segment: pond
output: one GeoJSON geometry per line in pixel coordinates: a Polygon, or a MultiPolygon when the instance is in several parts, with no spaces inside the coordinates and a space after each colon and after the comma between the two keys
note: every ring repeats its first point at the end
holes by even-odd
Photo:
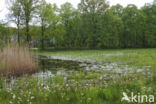
{"type": "Polygon", "coordinates": [[[148,73],[148,76],[152,76],[152,73],[150,71],[150,66],[144,66],[141,68],[137,68],[131,67],[127,65],[119,65],[115,63],[101,63],[94,61],[76,60],[68,59],[70,60],[64,59],[59,59],[53,58],[49,56],[45,56],[41,55],[39,57],[39,64],[40,68],[38,73],[37,73],[32,76],[42,77],[53,76],[62,74],[67,75],[73,73],[77,73],[81,72],[86,73],[84,72],[94,71],[96,72],[101,71],[105,73],[106,74],[111,74],[115,76],[117,75],[122,76],[137,74],[139,73],[140,74],[147,75],[148,73]]]}
{"type": "Polygon", "coordinates": [[[53,72],[54,73],[55,73],[60,70],[71,71],[77,71],[84,70],[86,66],[90,66],[92,64],[88,62],[84,62],[69,60],[54,59],[53,59],[49,57],[45,56],[39,56],[39,60],[40,70],[42,71],[46,71],[48,70],[53,72]]]}

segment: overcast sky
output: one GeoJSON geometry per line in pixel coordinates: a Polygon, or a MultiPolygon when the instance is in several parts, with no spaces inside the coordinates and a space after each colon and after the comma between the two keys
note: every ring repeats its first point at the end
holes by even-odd
{"type": "MultiPolygon", "coordinates": [[[[134,4],[139,7],[143,6],[145,3],[150,3],[154,0],[106,0],[109,1],[110,5],[114,5],[118,3],[124,6],[124,7],[128,5],[126,4],[134,4]]],[[[70,2],[76,9],[78,2],[79,4],[80,0],[45,0],[50,3],[55,3],[59,6],[64,3],[66,2],[70,2]]],[[[6,0],[0,0],[0,20],[5,18],[5,16],[8,12],[6,6],[7,5],[5,1],[6,0]]]]}

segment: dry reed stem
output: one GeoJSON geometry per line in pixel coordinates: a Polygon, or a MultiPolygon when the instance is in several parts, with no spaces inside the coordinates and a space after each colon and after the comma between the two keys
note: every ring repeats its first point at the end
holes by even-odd
{"type": "Polygon", "coordinates": [[[11,44],[7,45],[0,53],[0,74],[4,76],[20,76],[27,73],[28,74],[30,74],[36,72],[38,68],[38,63],[33,57],[33,56],[27,47],[25,47],[17,45],[9,45],[11,44]]]}

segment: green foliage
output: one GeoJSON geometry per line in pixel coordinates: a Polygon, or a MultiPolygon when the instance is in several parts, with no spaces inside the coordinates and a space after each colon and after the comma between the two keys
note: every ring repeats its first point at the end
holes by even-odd
{"type": "Polygon", "coordinates": [[[63,4],[59,9],[56,4],[49,4],[44,0],[15,0],[12,4],[10,10],[10,14],[12,15],[14,22],[16,22],[18,29],[17,33],[19,37],[19,32],[20,30],[20,34],[26,34],[26,38],[21,39],[30,41],[32,36],[32,42],[35,46],[40,47],[43,49],[48,47],[59,48],[97,48],[101,49],[106,48],[156,48],[156,25],[155,27],[156,21],[155,22],[156,15],[155,13],[156,3],[154,2],[150,4],[145,4],[142,8],[138,9],[135,5],[131,4],[126,7],[125,8],[118,4],[114,6],[110,7],[108,2],[105,0],[81,0],[78,6],[78,9],[75,9],[69,2],[63,4]],[[30,26],[31,22],[33,22],[38,20],[37,25],[30,26]],[[23,24],[19,31],[20,21],[23,24]],[[35,28],[29,28],[33,26],[35,28]],[[37,31],[36,28],[40,28],[37,31]]]}
{"type": "Polygon", "coordinates": [[[41,0],[18,0],[18,2],[21,6],[22,12],[21,10],[22,14],[22,20],[24,24],[25,28],[25,32],[27,44],[28,43],[30,46],[31,38],[29,25],[32,19],[36,14],[39,7],[40,1],[41,0]]]}
{"type": "Polygon", "coordinates": [[[20,30],[22,23],[21,24],[22,20],[21,21],[22,17],[22,7],[20,3],[20,0],[17,0],[13,1],[15,0],[10,0],[11,4],[10,8],[9,6],[10,14],[9,12],[10,19],[9,17],[10,21],[11,21],[15,23],[17,28],[17,40],[20,45],[20,39],[21,35],[20,34],[20,30]]]}
{"type": "Polygon", "coordinates": [[[10,27],[6,27],[8,26],[5,24],[1,24],[0,22],[0,48],[4,46],[2,45],[4,45],[9,42],[11,41],[11,38],[13,32],[14,34],[14,29],[10,27]]]}

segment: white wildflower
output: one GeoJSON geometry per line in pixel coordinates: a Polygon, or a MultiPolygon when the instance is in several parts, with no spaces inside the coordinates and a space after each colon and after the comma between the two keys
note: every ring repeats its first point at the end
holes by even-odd
{"type": "Polygon", "coordinates": [[[29,99],[27,99],[27,102],[29,102],[29,99]]]}
{"type": "Polygon", "coordinates": [[[67,87],[70,85],[66,84],[66,88],[67,87]]]}
{"type": "Polygon", "coordinates": [[[8,103],[12,104],[14,102],[11,101],[8,103]]]}
{"type": "Polygon", "coordinates": [[[71,99],[67,98],[65,99],[68,101],[71,99]]]}
{"type": "Polygon", "coordinates": [[[14,100],[16,97],[16,95],[14,93],[12,97],[14,100]]]}
{"type": "Polygon", "coordinates": [[[34,99],[36,97],[32,96],[31,95],[31,99],[34,99]]]}
{"type": "Polygon", "coordinates": [[[89,102],[91,99],[92,98],[88,98],[89,102]]]}

